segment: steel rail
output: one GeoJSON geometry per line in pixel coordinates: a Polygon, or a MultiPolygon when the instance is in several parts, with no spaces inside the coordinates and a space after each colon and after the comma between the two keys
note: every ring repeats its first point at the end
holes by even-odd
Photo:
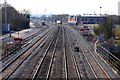
{"type": "MultiPolygon", "coordinates": [[[[77,32],[75,30],[73,31],[77,34],[75,35],[78,35],[79,39],[79,41],[83,41],[82,42],[84,47],[86,47],[86,48],[90,53],[99,66],[101,69],[110,80],[110,77],[105,70],[97,60],[88,47],[88,46],[85,45],[85,43],[83,43],[84,42],[83,39],[81,39],[77,32]]],[[[91,64],[90,61],[88,60],[90,64],[91,64]]],[[[87,55],[85,54],[84,54],[85,56],[87,55]]],[[[95,70],[94,72],[96,73],[95,70]]],[[[81,45],[81,47],[82,47],[82,46],[81,45]]],[[[87,58],[87,57],[86,56],[86,58],[87,58]]],[[[93,65],[91,65],[91,66],[92,66],[93,65]]],[[[97,74],[96,75],[97,77],[97,74]]]]}
{"type": "Polygon", "coordinates": [[[82,48],[82,47],[79,42],[77,38],[74,33],[73,36],[76,40],[77,39],[77,43],[79,43],[79,47],[81,48],[83,55],[85,58],[89,66],[93,73],[93,74],[97,80],[97,76],[93,68],[92,67],[92,66],[86,56],[84,55],[85,53],[82,48]]]}
{"type": "Polygon", "coordinates": [[[25,55],[22,54],[24,54],[26,53],[27,55],[21,60],[23,61],[21,61],[15,66],[13,70],[9,71],[11,72],[9,73],[5,76],[4,75],[3,79],[8,79],[11,74],[24,62],[24,60],[28,59],[26,58],[30,56],[29,55],[36,49],[36,47],[40,46],[38,45],[42,43],[43,40],[44,42],[44,39],[48,36],[50,35],[48,34],[52,32],[47,32],[47,34],[45,34],[33,44],[32,43],[32,47],[31,45],[27,50],[24,51],[23,52],[23,53],[16,58],[3,69],[2,68],[2,72],[8,67],[16,61],[18,60],[16,59],[18,59],[23,55],[23,56],[25,55]],[[27,53],[28,50],[29,51],[31,48],[35,48],[32,50],[32,52],[27,53]],[[42,40],[41,41],[41,39],[42,39],[42,40]],[[40,41],[40,42],[39,43],[39,41],[40,41]],[[38,43],[38,44],[37,45],[37,43],[38,43]]]}
{"type": "Polygon", "coordinates": [[[64,55],[65,67],[65,71],[66,75],[65,76],[66,80],[68,79],[68,75],[67,64],[67,60],[66,51],[65,38],[65,30],[62,26],[63,34],[63,49],[64,55]]]}
{"type": "MultiPolygon", "coordinates": [[[[94,78],[97,78],[96,74],[95,74],[93,69],[91,65],[90,63],[89,65],[89,60],[86,58],[87,57],[83,55],[85,53],[82,51],[83,54],[82,55],[84,56],[89,66],[92,71],[94,76],[96,77],[94,78]]],[[[79,44],[79,42],[76,38],[74,34],[73,35],[74,39],[76,39],[78,46],[81,47],[79,44]]],[[[73,33],[71,29],[69,28],[68,28],[71,33],[73,33]]]]}
{"type": "MultiPolygon", "coordinates": [[[[28,41],[32,42],[30,40],[32,39],[33,40],[33,38],[37,37],[40,34],[41,31],[38,31],[37,33],[31,35],[31,36],[29,36],[24,39],[23,39],[22,43],[24,43],[24,44],[22,44],[21,48],[26,47],[27,45],[29,45],[29,42],[28,41]],[[28,43],[27,42],[28,42],[28,43]]],[[[18,48],[11,49],[10,52],[8,53],[8,55],[11,54],[16,51],[20,47],[18,46],[18,48]]],[[[2,59],[2,62],[4,62],[10,58],[6,59],[6,58],[4,58],[2,59]],[[6,60],[3,61],[3,59],[6,59],[6,60]]],[[[50,28],[48,28],[49,30],[50,28]]],[[[5,56],[3,55],[3,57],[5,56]]],[[[11,48],[12,48],[12,47],[11,48]]]]}
{"type": "Polygon", "coordinates": [[[66,34],[68,41],[68,42],[70,46],[71,53],[73,58],[75,68],[79,79],[82,79],[80,72],[78,67],[77,62],[73,53],[73,49],[72,49],[70,41],[67,35],[66,34]]]}
{"type": "MultiPolygon", "coordinates": [[[[41,67],[43,63],[43,61],[44,61],[47,54],[52,44],[54,39],[56,36],[54,36],[50,42],[46,50],[45,51],[45,52],[41,60],[37,62],[39,63],[38,64],[35,71],[34,72],[33,77],[32,75],[32,80],[35,80],[39,71],[39,70],[41,67]]],[[[47,75],[46,80],[48,77],[47,75]]],[[[52,57],[53,59],[53,56],[52,57]]]]}
{"type": "Polygon", "coordinates": [[[47,74],[46,80],[49,80],[51,70],[54,58],[56,49],[57,47],[58,41],[60,34],[60,30],[59,30],[56,42],[55,41],[55,46],[54,46],[52,58],[50,62],[50,63],[47,74]]]}
{"type": "MultiPolygon", "coordinates": [[[[31,48],[34,44],[34,43],[38,42],[36,41],[26,49],[20,54],[11,61],[4,67],[0,70],[1,73],[3,70],[4,70],[13,62],[25,52],[29,49],[30,49],[30,46],[31,48]]],[[[48,33],[46,33],[48,32],[44,33],[45,34],[41,36],[40,39],[46,35],[47,34],[48,34],[49,34],[49,30],[48,33]]]]}

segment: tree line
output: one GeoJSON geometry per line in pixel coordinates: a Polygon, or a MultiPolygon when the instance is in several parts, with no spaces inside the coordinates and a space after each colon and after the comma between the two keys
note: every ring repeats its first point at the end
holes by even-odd
{"type": "Polygon", "coordinates": [[[43,15],[40,17],[40,20],[44,20],[43,21],[45,20],[48,21],[52,21],[53,22],[57,20],[64,21],[62,22],[67,22],[68,16],[70,15],[66,14],[55,14],[57,15],[54,14],[46,17],[47,16],[43,15]]]}
{"type": "Polygon", "coordinates": [[[114,15],[107,15],[109,16],[105,17],[104,21],[101,23],[99,23],[99,27],[96,27],[94,31],[95,31],[96,35],[105,34],[105,39],[112,39],[110,38],[115,37],[115,34],[116,36],[114,29],[117,27],[114,25],[120,25],[120,16],[114,15]]]}
{"type": "MultiPolygon", "coordinates": [[[[7,14],[6,12],[7,16],[7,23],[10,24],[10,29],[13,31],[15,31],[29,28],[30,16],[30,12],[29,11],[24,9],[22,12],[17,11],[14,7],[9,4],[8,3],[6,8],[7,10],[7,14]]],[[[2,24],[5,24],[5,7],[3,4],[2,9],[2,24]]]]}

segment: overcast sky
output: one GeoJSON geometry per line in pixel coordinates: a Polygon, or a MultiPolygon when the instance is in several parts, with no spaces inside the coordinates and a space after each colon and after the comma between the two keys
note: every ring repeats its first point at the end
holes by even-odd
{"type": "MultiPolygon", "coordinates": [[[[116,14],[117,16],[118,12],[118,3],[120,0],[6,0],[7,2],[13,6],[18,10],[21,10],[25,8],[26,9],[30,9],[31,13],[34,14],[44,14],[45,12],[45,8],[46,10],[46,14],[61,14],[65,13],[70,14],[82,14],[86,13],[85,14],[89,13],[90,14],[94,14],[94,10],[96,14],[100,14],[100,6],[102,7],[101,9],[101,13],[106,14],[104,13],[111,14],[116,14]]],[[[2,2],[5,0],[1,0],[2,2]]]]}

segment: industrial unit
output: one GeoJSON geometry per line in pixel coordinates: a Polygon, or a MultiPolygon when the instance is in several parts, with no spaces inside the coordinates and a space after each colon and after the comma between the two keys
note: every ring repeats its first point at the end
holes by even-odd
{"type": "Polygon", "coordinates": [[[97,24],[101,22],[103,22],[104,19],[106,19],[104,18],[108,16],[104,15],[81,15],[83,16],[80,15],[78,16],[69,16],[68,19],[68,23],[71,24],[97,24]]]}

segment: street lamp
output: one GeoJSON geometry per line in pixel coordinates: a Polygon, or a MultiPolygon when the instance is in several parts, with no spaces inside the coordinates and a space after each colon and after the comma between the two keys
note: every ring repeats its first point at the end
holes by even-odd
{"type": "Polygon", "coordinates": [[[101,15],[101,9],[102,7],[100,5],[100,17],[101,15]]]}
{"type": "Polygon", "coordinates": [[[44,15],[45,15],[44,22],[46,21],[46,10],[45,8],[44,15]]]}
{"type": "MultiPolygon", "coordinates": [[[[8,1],[4,0],[5,12],[5,27],[8,28],[8,24],[7,19],[8,21],[7,16],[7,2],[8,1]]],[[[11,31],[10,29],[10,33],[9,37],[11,37],[11,31]]]]}

